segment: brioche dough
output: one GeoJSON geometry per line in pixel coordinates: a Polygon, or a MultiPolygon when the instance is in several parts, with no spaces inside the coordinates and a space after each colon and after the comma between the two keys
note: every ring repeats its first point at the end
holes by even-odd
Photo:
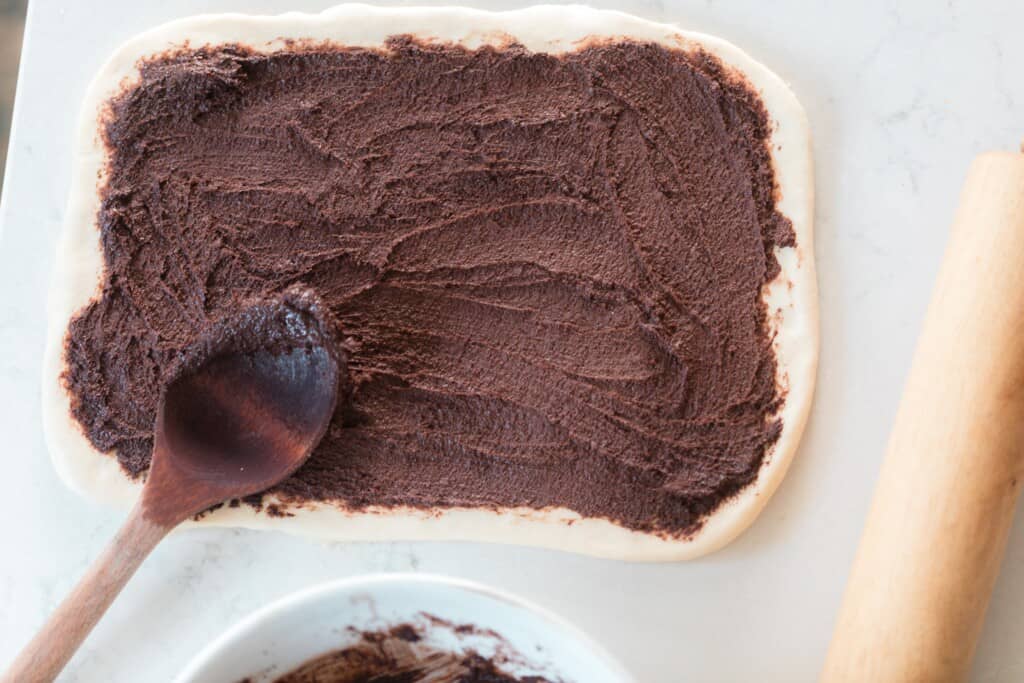
{"type": "Polygon", "coordinates": [[[188,42],[191,46],[239,43],[267,53],[283,47],[282,37],[330,41],[351,46],[378,47],[392,34],[412,34],[421,40],[455,42],[473,49],[483,44],[508,44],[510,37],[532,51],[558,53],[578,49],[584,39],[603,37],[649,41],[684,49],[700,46],[743,74],[761,96],[774,125],[772,153],[780,196],[776,208],[792,222],[797,246],[775,250],[782,272],[765,291],[777,358],[777,382],[786,395],[780,412],[781,432],[754,481],[716,509],[691,536],[679,538],[630,530],[602,518],[582,518],[571,510],[516,508],[499,512],[476,508],[432,510],[391,509],[345,512],[329,504],[308,504],[288,517],[270,517],[243,506],[218,510],[204,518],[202,523],[281,529],[336,539],[403,539],[436,538],[485,540],[532,544],[625,559],[681,559],[705,553],[729,541],[753,519],[782,477],[796,447],[810,403],[817,347],[816,303],[811,240],[811,169],[807,123],[795,98],[776,77],[727,43],[616,13],[577,7],[539,7],[500,14],[455,8],[421,9],[382,9],[349,4],[318,15],[287,14],[275,18],[222,15],[185,19],[143,34],[120,49],[95,80],[86,99],[72,192],[52,293],[44,395],[47,438],[59,473],[75,488],[97,498],[126,503],[136,496],[139,485],[124,475],[114,458],[98,455],[69,413],[69,399],[58,378],[63,368],[62,345],[68,321],[94,294],[103,267],[95,225],[99,196],[95,180],[104,169],[105,152],[97,126],[102,105],[119,91],[124,79],[137,79],[136,60],[188,42]]]}

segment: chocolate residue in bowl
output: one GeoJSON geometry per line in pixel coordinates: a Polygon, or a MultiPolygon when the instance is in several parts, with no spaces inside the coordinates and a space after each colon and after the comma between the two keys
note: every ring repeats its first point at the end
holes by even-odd
{"type": "Polygon", "coordinates": [[[424,644],[419,631],[411,624],[402,624],[385,631],[362,633],[358,643],[314,658],[294,670],[274,679],[274,683],[553,683],[550,679],[534,675],[518,677],[503,670],[498,662],[471,651],[458,653],[442,651],[424,644]]]}

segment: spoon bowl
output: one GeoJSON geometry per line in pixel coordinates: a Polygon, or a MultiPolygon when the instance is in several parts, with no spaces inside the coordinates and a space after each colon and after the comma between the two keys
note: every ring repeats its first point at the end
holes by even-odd
{"type": "Polygon", "coordinates": [[[161,403],[147,495],[151,512],[162,518],[173,514],[191,516],[230,497],[236,498],[260,492],[292,474],[308,457],[327,429],[336,404],[339,368],[337,358],[322,346],[292,348],[276,353],[262,349],[246,354],[230,354],[214,358],[168,385],[161,403]],[[169,500],[165,488],[177,489],[178,495],[169,500]]]}

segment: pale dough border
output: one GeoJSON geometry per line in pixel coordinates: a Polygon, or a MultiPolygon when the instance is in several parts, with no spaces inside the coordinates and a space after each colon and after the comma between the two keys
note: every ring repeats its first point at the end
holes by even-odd
{"type": "Polygon", "coordinates": [[[783,274],[767,288],[766,296],[775,328],[780,382],[789,391],[781,413],[784,431],[754,483],[716,510],[691,539],[669,539],[629,530],[602,519],[584,518],[566,509],[547,510],[515,509],[499,512],[470,509],[453,509],[428,513],[412,510],[350,513],[324,503],[297,512],[293,517],[271,517],[246,507],[219,509],[198,523],[277,530],[334,540],[458,540],[491,541],[546,547],[610,558],[651,561],[682,560],[706,554],[727,544],[753,521],[783,478],[799,442],[811,404],[818,353],[817,293],[813,254],[813,173],[809,129],[804,111],[784,81],[729,42],[621,13],[578,6],[541,6],[499,13],[454,7],[420,8],[383,8],[348,3],[317,14],[286,13],[275,17],[226,14],[197,16],[167,23],[137,36],[120,47],[93,80],[84,100],[73,163],[71,188],[48,304],[48,332],[43,381],[43,414],[46,439],[56,469],[67,485],[91,498],[124,506],[133,503],[141,487],[123,474],[114,458],[97,454],[69,413],[70,401],[61,384],[63,340],[70,317],[96,295],[103,265],[95,219],[100,205],[97,188],[105,157],[96,120],[103,105],[128,79],[137,78],[138,59],[188,42],[193,46],[237,41],[267,52],[282,48],[282,37],[333,41],[354,46],[377,47],[390,35],[410,33],[425,39],[456,42],[470,47],[503,42],[511,35],[533,51],[556,53],[571,51],[589,37],[631,38],[679,47],[700,45],[743,73],[760,93],[774,122],[772,151],[781,195],[779,208],[794,224],[798,246],[777,251],[783,274]]]}

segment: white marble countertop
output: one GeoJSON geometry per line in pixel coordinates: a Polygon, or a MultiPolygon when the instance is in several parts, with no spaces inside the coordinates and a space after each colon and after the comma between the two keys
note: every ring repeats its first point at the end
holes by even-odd
{"type": "MultiPolygon", "coordinates": [[[[861,2],[786,0],[600,0],[595,3],[722,36],[740,45],[789,80],[809,113],[816,149],[818,200],[816,227],[821,298],[822,350],[818,390],[808,433],[786,482],[753,528],[727,549],[696,563],[636,566],[523,548],[462,544],[321,544],[274,534],[201,529],[177,535],[157,549],[67,669],[66,681],[167,681],[206,642],[243,615],[277,597],[326,579],[377,571],[436,572],[483,581],[535,600],[570,618],[609,647],[642,681],[810,681],[820,666],[962,178],[974,153],[991,148],[1014,149],[1024,136],[1023,5],[1015,0],[868,0],[861,2]]],[[[73,125],[86,82],[118,43],[157,22],[204,11],[270,12],[328,7],[331,0],[190,0],[82,2],[31,1],[0,221],[0,453],[5,464],[0,519],[0,663],[9,661],[118,527],[122,514],[87,503],[61,485],[50,465],[42,439],[39,397],[46,289],[66,196],[73,125]]],[[[1024,517],[1016,527],[974,665],[974,681],[1024,681],[1024,517]]],[[[523,0],[469,3],[491,9],[533,4],[523,0]]]]}

